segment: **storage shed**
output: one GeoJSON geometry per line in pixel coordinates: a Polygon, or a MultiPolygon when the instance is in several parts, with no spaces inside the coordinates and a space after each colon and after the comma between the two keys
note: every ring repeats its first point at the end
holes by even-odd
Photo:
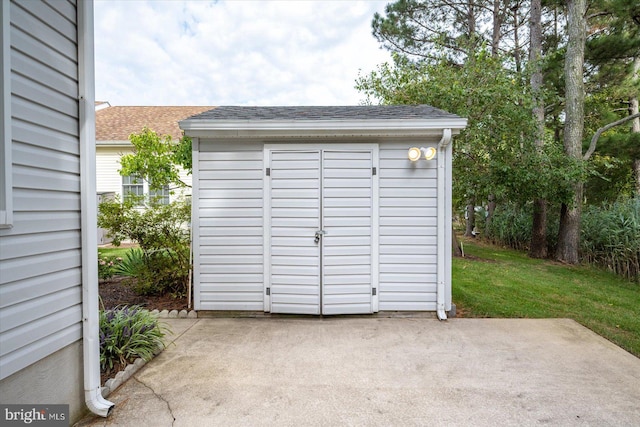
{"type": "Polygon", "coordinates": [[[436,311],[442,320],[451,308],[451,139],[466,126],[466,119],[426,105],[405,106],[275,107],[218,107],[180,122],[180,126],[193,140],[193,191],[194,305],[196,310],[253,311],[321,315],[374,313],[380,311],[436,311]]]}

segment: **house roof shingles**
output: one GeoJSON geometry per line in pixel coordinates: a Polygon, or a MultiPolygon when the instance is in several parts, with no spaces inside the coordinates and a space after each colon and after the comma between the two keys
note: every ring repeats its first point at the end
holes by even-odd
{"type": "Polygon", "coordinates": [[[460,118],[458,116],[428,105],[362,105],[358,106],[276,106],[272,107],[248,106],[222,106],[201,113],[189,118],[188,121],[209,120],[240,121],[285,120],[399,120],[410,120],[460,118]]]}
{"type": "Polygon", "coordinates": [[[191,116],[216,108],[211,106],[113,106],[96,111],[96,141],[127,141],[130,134],[141,132],[143,128],[147,127],[160,135],[168,135],[177,140],[182,136],[182,131],[179,127],[178,122],[191,116]]]}

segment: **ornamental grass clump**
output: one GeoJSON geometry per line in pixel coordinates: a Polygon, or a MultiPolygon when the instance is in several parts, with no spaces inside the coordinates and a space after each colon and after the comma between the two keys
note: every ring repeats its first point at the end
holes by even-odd
{"type": "Polygon", "coordinates": [[[164,337],[168,329],[164,326],[159,324],[157,317],[149,311],[136,306],[124,306],[109,310],[100,310],[100,361],[102,372],[110,371],[118,364],[122,367],[138,358],[148,361],[152,359],[157,349],[165,347],[164,337]]]}
{"type": "Polygon", "coordinates": [[[581,257],[590,263],[602,266],[615,273],[640,284],[640,198],[619,201],[610,205],[606,205],[599,207],[591,206],[586,209],[582,217],[581,244],[581,257]]]}

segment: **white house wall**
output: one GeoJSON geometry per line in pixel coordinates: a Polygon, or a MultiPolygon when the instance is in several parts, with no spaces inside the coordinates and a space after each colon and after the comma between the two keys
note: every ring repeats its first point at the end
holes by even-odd
{"type": "MultiPolygon", "coordinates": [[[[427,161],[423,159],[412,163],[407,157],[407,149],[411,143],[396,144],[382,143],[379,150],[380,155],[379,190],[380,197],[379,208],[380,221],[379,232],[380,238],[379,263],[379,310],[423,310],[432,311],[436,309],[437,259],[437,160],[427,161]]],[[[417,141],[412,145],[421,146],[428,145],[425,141],[417,141]]]]}
{"type": "Polygon", "coordinates": [[[112,192],[121,196],[122,190],[122,178],[118,171],[120,168],[120,159],[122,154],[133,151],[131,149],[123,150],[124,147],[98,147],[96,149],[96,188],[98,193],[107,192],[112,192]]]}
{"type": "Polygon", "coordinates": [[[0,380],[81,339],[82,323],[81,253],[78,82],[78,40],[75,5],[64,2],[17,2],[10,3],[12,149],[13,209],[13,227],[0,230],[0,260],[2,267],[0,284],[0,380]]]}
{"type": "MultiPolygon", "coordinates": [[[[119,173],[121,166],[120,159],[123,154],[128,154],[133,152],[132,146],[102,146],[98,145],[96,149],[96,175],[97,183],[96,187],[98,193],[115,193],[122,198],[122,177],[119,173]]],[[[180,168],[180,179],[187,185],[192,185],[192,176],[180,168]]],[[[188,188],[180,191],[176,190],[170,197],[171,201],[176,200],[182,194],[187,195],[191,195],[191,190],[188,188]]]]}
{"type": "Polygon", "coordinates": [[[194,241],[197,262],[195,266],[195,308],[201,310],[241,310],[262,311],[264,287],[263,268],[263,154],[262,145],[232,144],[217,146],[200,141],[200,150],[197,155],[197,190],[198,198],[194,201],[195,223],[200,227],[194,241]]]}

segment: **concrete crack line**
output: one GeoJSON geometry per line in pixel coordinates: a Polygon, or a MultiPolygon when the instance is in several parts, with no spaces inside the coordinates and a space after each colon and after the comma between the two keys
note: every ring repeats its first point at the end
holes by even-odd
{"type": "MultiPolygon", "coordinates": [[[[176,341],[183,335],[197,324],[201,319],[196,319],[196,320],[193,324],[183,331],[178,335],[171,339],[169,344],[166,347],[165,345],[165,349],[171,344],[176,345],[175,342],[176,341]]],[[[161,322],[163,320],[161,319],[157,319],[161,322]]]]}
{"type": "Polygon", "coordinates": [[[155,390],[135,376],[131,376],[134,380],[148,389],[154,394],[154,396],[165,403],[170,414],[172,418],[172,423],[171,425],[173,426],[176,420],[171,407],[168,401],[156,392],[155,390]]]}

